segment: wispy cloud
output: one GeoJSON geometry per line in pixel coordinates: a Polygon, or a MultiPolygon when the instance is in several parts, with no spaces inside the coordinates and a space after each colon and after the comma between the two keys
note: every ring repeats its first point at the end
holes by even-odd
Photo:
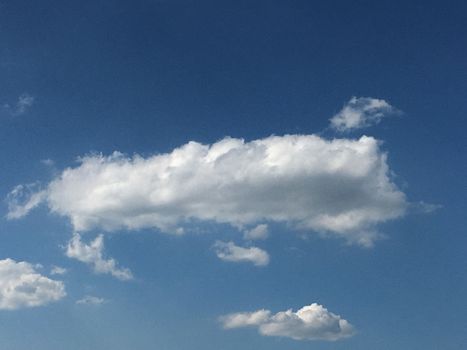
{"type": "Polygon", "coordinates": [[[389,103],[382,99],[377,99],[369,97],[352,97],[337,114],[330,119],[330,127],[340,132],[346,132],[371,126],[379,123],[384,118],[391,114],[398,113],[397,109],[390,105],[389,103]]]}
{"type": "Polygon", "coordinates": [[[241,247],[236,245],[232,242],[224,242],[218,241],[214,244],[214,248],[217,256],[222,260],[232,262],[248,262],[252,263],[257,266],[263,266],[268,265],[270,260],[269,256],[267,252],[257,247],[241,247]]]}
{"type": "Polygon", "coordinates": [[[289,310],[273,314],[268,310],[260,310],[253,312],[243,312],[230,314],[219,318],[225,329],[230,329],[246,327],[253,327],[257,328],[260,334],[266,336],[275,336],[286,337],[298,340],[323,340],[334,341],[352,336],[355,332],[354,327],[346,320],[340,316],[328,311],[326,308],[318,304],[314,303],[310,305],[305,306],[296,312],[289,310]]]}
{"type": "Polygon", "coordinates": [[[100,305],[106,303],[106,300],[103,298],[101,298],[94,296],[87,295],[83,297],[83,298],[76,301],[76,304],[83,305],[100,305]]]}
{"type": "Polygon", "coordinates": [[[5,103],[2,107],[3,112],[8,114],[12,116],[19,116],[25,114],[31,108],[35,101],[35,97],[27,93],[23,93],[23,94],[19,96],[17,101],[13,104],[5,103]]]}
{"type": "Polygon", "coordinates": [[[77,233],[75,233],[69,242],[66,248],[66,255],[70,258],[76,259],[91,266],[96,274],[110,274],[116,278],[125,281],[133,278],[131,271],[126,268],[121,268],[117,267],[117,262],[113,258],[105,259],[104,256],[104,240],[102,234],[88,244],[81,241],[81,236],[77,233]]]}
{"type": "Polygon", "coordinates": [[[8,205],[7,219],[18,219],[26,215],[33,209],[43,202],[46,198],[46,192],[41,190],[38,184],[34,182],[34,184],[19,185],[14,188],[7,196],[6,200],[8,205]]]}

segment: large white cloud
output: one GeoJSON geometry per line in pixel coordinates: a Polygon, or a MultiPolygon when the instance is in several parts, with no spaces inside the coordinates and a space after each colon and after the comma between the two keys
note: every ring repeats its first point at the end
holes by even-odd
{"type": "MultiPolygon", "coordinates": [[[[69,218],[77,232],[96,228],[106,230],[156,228],[166,232],[180,233],[193,223],[205,220],[230,224],[243,230],[268,222],[286,223],[298,228],[343,237],[349,242],[369,246],[378,237],[377,224],[402,216],[407,206],[405,196],[390,179],[385,153],[381,150],[379,140],[366,136],[356,139],[339,139],[327,140],[315,135],[286,135],[269,137],[248,142],[241,139],[225,138],[211,145],[190,142],[168,153],[144,158],[140,156],[127,157],[117,152],[109,156],[91,155],[81,158],[79,166],[66,169],[41,192],[40,197],[47,202],[51,211],[69,218]]],[[[22,214],[9,217],[19,217],[36,205],[37,196],[21,205],[15,203],[14,212],[22,214]]]]}
{"type": "Polygon", "coordinates": [[[368,127],[372,125],[377,124],[385,117],[398,111],[396,109],[383,99],[378,99],[367,97],[352,97],[341,110],[334,116],[330,120],[331,127],[336,130],[342,132],[368,127]]]}
{"type": "Polygon", "coordinates": [[[110,274],[118,279],[125,281],[133,278],[131,271],[126,268],[119,268],[115,259],[111,258],[107,259],[104,258],[104,245],[103,234],[99,235],[91,242],[87,244],[82,241],[79,234],[75,233],[69,242],[66,248],[66,255],[70,258],[76,259],[89,265],[93,268],[94,272],[100,274],[110,274]]]}
{"type": "Polygon", "coordinates": [[[11,259],[0,260],[0,310],[11,310],[20,308],[33,307],[39,306],[62,299],[66,294],[63,282],[50,279],[37,272],[35,266],[25,262],[17,262],[11,259]]]}
{"type": "Polygon", "coordinates": [[[352,336],[355,333],[354,328],[349,322],[340,316],[328,311],[326,308],[318,304],[314,303],[306,306],[295,312],[290,309],[286,311],[277,313],[273,315],[269,310],[261,310],[253,312],[249,312],[235,313],[220,317],[220,319],[225,329],[230,329],[246,327],[254,327],[258,328],[259,333],[266,336],[278,336],[291,338],[297,340],[328,340],[333,341],[352,336]]]}
{"type": "Polygon", "coordinates": [[[270,260],[269,256],[267,252],[257,247],[243,247],[235,245],[233,242],[225,242],[217,241],[214,246],[215,251],[217,256],[222,260],[232,262],[248,262],[252,263],[257,266],[264,266],[268,265],[270,260]]]}

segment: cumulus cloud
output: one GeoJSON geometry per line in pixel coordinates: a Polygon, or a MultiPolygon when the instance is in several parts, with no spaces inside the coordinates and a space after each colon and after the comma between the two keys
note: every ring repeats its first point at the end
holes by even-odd
{"type": "Polygon", "coordinates": [[[63,282],[50,279],[40,274],[36,270],[36,266],[26,262],[17,262],[11,259],[0,260],[0,310],[11,310],[15,309],[41,306],[62,299],[66,294],[63,282]]]}
{"type": "Polygon", "coordinates": [[[305,306],[296,312],[294,312],[290,309],[286,311],[273,314],[268,310],[261,310],[253,312],[234,313],[219,318],[225,329],[230,329],[246,327],[253,327],[257,328],[260,334],[266,336],[275,336],[286,337],[298,340],[324,340],[333,341],[352,336],[354,333],[354,327],[346,320],[340,316],[328,311],[326,308],[315,303],[305,306]]]}
{"type": "MultiPolygon", "coordinates": [[[[66,169],[49,184],[44,194],[37,193],[48,205],[52,212],[69,218],[77,232],[95,229],[105,230],[156,228],[164,232],[177,233],[198,222],[211,221],[248,229],[267,222],[284,223],[296,228],[342,237],[349,242],[370,247],[378,237],[377,224],[403,216],[407,205],[405,196],[391,180],[385,152],[381,150],[379,140],[366,136],[356,139],[338,139],[328,140],[315,135],[287,135],[269,137],[248,142],[241,139],[225,138],[211,145],[190,142],[168,153],[144,158],[140,156],[127,157],[117,152],[109,156],[91,155],[81,158],[78,166],[66,169]]],[[[32,196],[24,207],[14,206],[8,217],[20,217],[37,204],[32,196]]]]}
{"type": "Polygon", "coordinates": [[[2,108],[4,112],[12,116],[17,116],[25,114],[35,102],[35,97],[27,93],[23,93],[23,94],[19,96],[17,101],[16,103],[12,105],[8,103],[3,104],[2,108]]]}
{"type": "Polygon", "coordinates": [[[344,132],[367,127],[377,124],[385,117],[398,111],[396,109],[383,99],[378,99],[367,97],[352,97],[338,113],[330,119],[330,124],[332,128],[340,132],[344,132]]]}
{"type": "Polygon", "coordinates": [[[244,239],[249,240],[258,240],[265,239],[267,238],[269,233],[268,230],[268,225],[266,224],[260,224],[255,227],[249,230],[244,231],[244,239]]]}
{"type": "Polygon", "coordinates": [[[103,258],[104,244],[103,236],[102,234],[98,236],[89,244],[82,242],[81,237],[78,233],[75,233],[69,242],[66,248],[66,255],[71,258],[76,259],[91,266],[96,274],[110,274],[120,280],[129,280],[133,278],[131,271],[126,268],[121,268],[117,267],[117,263],[113,258],[107,259],[103,258]]]}
{"type": "Polygon", "coordinates": [[[100,305],[106,302],[106,300],[105,299],[94,296],[87,295],[84,297],[76,301],[76,304],[85,305],[100,305]]]}
{"type": "Polygon", "coordinates": [[[222,260],[232,262],[250,262],[257,266],[264,266],[268,265],[269,261],[269,256],[267,252],[257,247],[241,247],[236,245],[232,242],[224,242],[218,241],[214,244],[214,248],[217,256],[222,260]]]}

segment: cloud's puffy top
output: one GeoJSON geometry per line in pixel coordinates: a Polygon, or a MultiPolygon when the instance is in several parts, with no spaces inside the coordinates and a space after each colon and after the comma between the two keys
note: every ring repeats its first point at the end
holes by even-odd
{"type": "Polygon", "coordinates": [[[102,234],[98,236],[89,244],[83,243],[79,234],[75,233],[66,248],[66,255],[71,258],[76,259],[87,264],[91,265],[95,273],[102,274],[110,274],[120,280],[129,280],[133,278],[131,271],[126,268],[119,268],[114,258],[106,259],[103,257],[104,253],[104,240],[102,234]]]}
{"type": "Polygon", "coordinates": [[[310,305],[305,306],[296,312],[289,310],[273,314],[268,310],[261,310],[253,312],[235,313],[221,317],[221,321],[225,329],[229,329],[245,327],[257,327],[260,334],[267,336],[279,336],[291,338],[297,340],[328,340],[333,341],[352,336],[354,333],[354,327],[347,321],[340,316],[330,312],[321,305],[314,303],[310,305]]]}
{"type": "Polygon", "coordinates": [[[217,241],[214,246],[215,251],[217,256],[222,260],[232,262],[250,262],[257,266],[264,266],[268,265],[270,259],[267,252],[257,247],[241,247],[236,245],[232,242],[225,242],[217,241]]]}
{"type": "Polygon", "coordinates": [[[330,119],[331,127],[336,130],[342,132],[368,127],[372,125],[377,124],[385,117],[389,115],[397,112],[397,110],[387,102],[385,100],[366,97],[352,97],[342,109],[342,110],[330,119]]]}
{"type": "MultiPolygon", "coordinates": [[[[374,229],[377,224],[403,215],[406,205],[405,195],[391,182],[385,153],[380,150],[379,142],[371,137],[364,136],[359,139],[341,139],[327,140],[315,135],[284,135],[245,142],[241,139],[226,138],[211,145],[190,142],[168,153],[144,158],[137,156],[129,158],[117,153],[110,156],[93,155],[82,158],[78,167],[67,169],[47,186],[45,197],[51,211],[70,218],[77,232],[97,228],[105,230],[155,228],[167,232],[182,232],[185,225],[198,221],[207,220],[243,227],[252,227],[268,221],[287,223],[299,228],[334,234],[364,245],[370,245],[377,236],[374,229]]],[[[34,206],[26,201],[23,206],[34,206]]]]}
{"type": "Polygon", "coordinates": [[[62,299],[66,294],[63,282],[50,279],[38,273],[33,265],[26,262],[17,262],[11,259],[0,260],[0,310],[11,310],[20,308],[33,307],[39,306],[62,299]]]}

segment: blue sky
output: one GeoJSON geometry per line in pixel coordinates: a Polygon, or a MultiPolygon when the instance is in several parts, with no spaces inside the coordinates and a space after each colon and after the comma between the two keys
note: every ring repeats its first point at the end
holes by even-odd
{"type": "Polygon", "coordinates": [[[467,62],[467,5],[463,2],[410,1],[149,1],[14,1],[0,3],[0,194],[0,332],[2,350],[39,349],[169,349],[463,349],[467,343],[465,311],[467,307],[466,168],[467,62]]]}

